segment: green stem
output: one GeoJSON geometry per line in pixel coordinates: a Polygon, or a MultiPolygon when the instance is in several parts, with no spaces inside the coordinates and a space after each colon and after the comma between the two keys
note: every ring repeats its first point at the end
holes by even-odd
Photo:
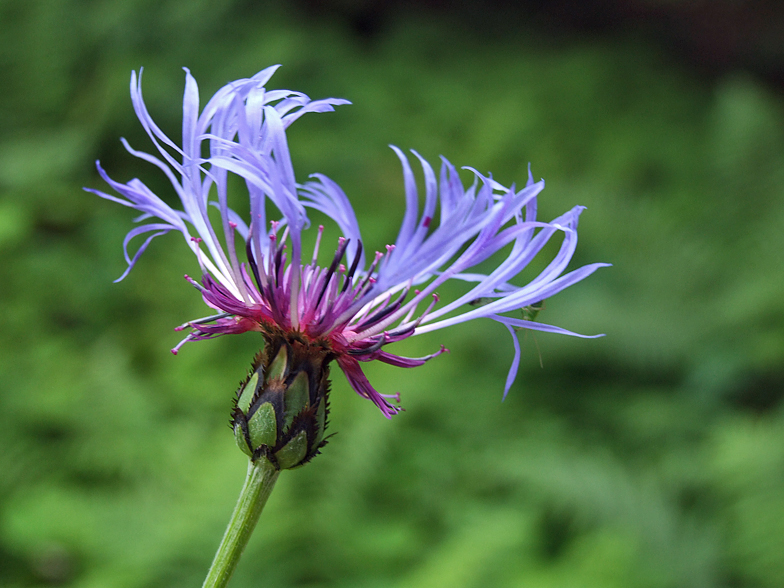
{"type": "Polygon", "coordinates": [[[227,585],[233,573],[278,477],[280,472],[268,461],[261,456],[256,463],[250,462],[246,479],[227,528],[202,588],[222,588],[227,585]]]}

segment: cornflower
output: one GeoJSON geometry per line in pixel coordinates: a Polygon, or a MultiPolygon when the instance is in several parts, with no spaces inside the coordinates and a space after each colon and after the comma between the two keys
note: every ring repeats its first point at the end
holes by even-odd
{"type": "Polygon", "coordinates": [[[112,180],[97,161],[98,172],[119,196],[96,190],[88,191],[142,212],[123,244],[127,268],[117,281],[125,278],[154,238],[174,230],[181,232],[201,267],[200,280],[185,276],[215,313],[178,326],[189,333],[171,351],[176,354],[185,343],[250,331],[262,333],[265,343],[236,394],[231,423],[238,446],[250,457],[245,484],[203,586],[207,588],[225,588],[281,470],[300,466],[312,459],[326,443],[330,363],[335,360],[358,395],[371,400],[387,418],[399,412],[399,394],[378,393],[363,373],[359,363],[376,360],[399,367],[417,367],[447,350],[443,346],[426,357],[410,358],[388,353],[387,344],[479,318],[488,318],[504,325],[512,335],[514,355],[505,386],[504,397],[515,379],[521,355],[516,331],[523,328],[573,335],[577,333],[535,321],[543,301],[608,264],[593,263],[565,273],[576,247],[578,219],[583,207],[577,206],[549,223],[537,221],[537,198],[545,183],[534,181],[530,168],[524,188],[507,187],[469,167],[474,181],[464,186],[455,167],[443,157],[438,177],[429,163],[412,151],[422,170],[425,197],[421,198],[408,156],[392,146],[403,167],[406,209],[396,242],[366,257],[358,223],[347,196],[335,182],[317,173],[304,183],[296,182],[285,130],[306,112],[327,112],[348,101],[331,98],[312,101],[303,93],[265,88],[276,66],[222,87],[200,112],[198,86],[187,68],[183,107],[182,142],[178,145],[159,128],[148,113],[141,93],[141,73],[131,75],[131,98],[136,114],[160,156],[135,150],[123,139],[127,151],[157,167],[167,176],[183,207],[172,208],[137,178],[124,183],[112,180]],[[342,233],[329,265],[319,265],[319,251],[325,227],[316,229],[313,256],[303,259],[303,232],[310,227],[308,213],[315,210],[333,221],[342,233]],[[555,235],[562,235],[560,248],[539,274],[523,286],[513,282],[555,235]],[[244,184],[249,198],[246,217],[229,207],[229,191],[244,184]],[[463,294],[441,303],[435,290],[450,280],[463,283],[463,294]],[[147,236],[132,256],[128,251],[131,240],[147,236]]]}
{"type": "Polygon", "coordinates": [[[182,210],[173,209],[137,178],[124,183],[112,180],[97,161],[98,173],[121,197],[90,189],[99,196],[142,212],[137,221],[156,219],[131,230],[123,241],[127,268],[117,281],[123,280],[153,239],[172,230],[180,231],[198,259],[202,272],[200,280],[185,276],[216,313],[181,324],[176,330],[191,330],[172,351],[175,355],[184,343],[250,331],[260,331],[267,341],[288,337],[322,350],[325,361],[335,360],[357,394],[372,401],[387,418],[398,412],[399,394],[379,394],[364,375],[359,363],[376,360],[404,368],[417,367],[446,350],[443,346],[427,357],[409,358],[388,353],[387,344],[483,317],[503,324],[512,335],[514,354],[504,390],[505,397],[517,374],[521,349],[515,331],[522,328],[584,337],[565,329],[521,318],[520,309],[542,302],[608,264],[595,263],[564,273],[576,249],[578,218],[584,207],[577,206],[550,222],[537,221],[537,198],[545,182],[535,182],[530,170],[524,188],[506,187],[472,168],[473,182],[466,187],[454,166],[443,157],[438,177],[429,163],[415,151],[424,179],[424,203],[408,158],[398,147],[392,147],[402,164],[407,208],[395,243],[373,254],[368,265],[359,226],[347,196],[335,182],[318,173],[302,184],[295,180],[285,129],[305,113],[330,111],[347,100],[330,98],[312,101],[300,92],[264,89],[278,65],[222,87],[199,113],[198,85],[187,69],[183,106],[182,144],[178,145],[157,126],[145,107],[141,89],[141,73],[131,75],[131,98],[136,114],[161,157],[135,150],[123,139],[124,147],[133,155],[157,166],[168,178],[181,203],[182,210]],[[324,227],[319,225],[312,257],[303,260],[302,234],[309,227],[308,210],[317,210],[333,220],[343,232],[329,266],[319,265],[318,254],[324,227]],[[535,279],[520,287],[511,283],[557,233],[563,236],[558,252],[535,279]],[[228,206],[229,174],[243,179],[249,196],[249,222],[228,206]],[[468,285],[457,299],[441,302],[435,290],[451,279],[468,285]],[[488,273],[479,273],[473,268],[509,247],[506,257],[488,273]],[[128,243],[139,235],[148,235],[131,258],[128,243]],[[281,215],[268,223],[267,199],[281,215]],[[210,221],[209,206],[218,208],[220,223],[210,221]]]}

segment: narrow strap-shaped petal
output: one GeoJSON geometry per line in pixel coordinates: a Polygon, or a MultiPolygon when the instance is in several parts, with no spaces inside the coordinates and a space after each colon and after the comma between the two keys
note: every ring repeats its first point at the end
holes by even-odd
{"type": "Polygon", "coordinates": [[[563,328],[534,321],[520,319],[516,319],[508,317],[491,317],[490,318],[508,326],[558,334],[568,335],[580,338],[590,339],[599,338],[605,336],[604,334],[589,335],[585,335],[573,332],[563,328]]]}
{"type": "MultiPolygon", "coordinates": [[[[350,242],[347,253],[352,259],[355,255],[358,246],[362,241],[359,224],[350,202],[340,186],[329,178],[321,174],[312,174],[319,181],[312,181],[300,186],[300,194],[306,198],[305,205],[320,211],[325,214],[336,222],[344,235],[350,242]]],[[[359,262],[359,267],[365,267],[365,254],[362,250],[359,262]]]]}
{"type": "Polygon", "coordinates": [[[149,225],[137,228],[132,230],[126,238],[123,247],[128,266],[121,276],[113,281],[116,283],[123,280],[133,268],[140,257],[154,238],[165,234],[172,228],[165,225],[149,225]],[[139,234],[159,229],[163,229],[148,237],[137,250],[132,259],[128,260],[127,249],[128,241],[133,237],[139,234]]]}
{"type": "Polygon", "coordinates": [[[509,324],[505,324],[511,335],[513,342],[514,353],[513,358],[506,380],[502,399],[503,398],[505,400],[511,387],[515,380],[518,372],[521,355],[521,350],[519,340],[513,327],[509,324]]]}
{"type": "Polygon", "coordinates": [[[406,207],[402,224],[397,238],[395,242],[395,246],[405,250],[416,228],[418,211],[418,194],[414,176],[407,159],[400,149],[395,146],[390,146],[396,154],[400,160],[403,168],[405,197],[406,201],[406,207]]]}
{"type": "MultiPolygon", "coordinates": [[[[183,68],[186,73],[186,81],[183,99],[182,147],[184,153],[183,157],[192,161],[200,158],[200,154],[196,148],[201,143],[197,141],[197,126],[199,111],[199,95],[198,86],[195,80],[187,68],[183,68]]],[[[183,164],[187,163],[183,160],[183,164]]]]}

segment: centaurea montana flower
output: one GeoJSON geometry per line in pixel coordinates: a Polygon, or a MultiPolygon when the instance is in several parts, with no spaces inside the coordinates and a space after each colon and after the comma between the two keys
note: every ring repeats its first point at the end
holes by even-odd
{"type": "Polygon", "coordinates": [[[386,344],[483,317],[503,324],[513,336],[514,357],[506,382],[504,397],[514,381],[521,356],[516,330],[522,328],[573,335],[565,329],[520,318],[520,309],[537,303],[578,282],[606,264],[595,263],[564,273],[577,245],[579,205],[549,223],[537,220],[537,196],[545,184],[529,174],[523,189],[508,188],[473,169],[474,181],[466,188],[453,165],[443,157],[439,176],[418,153],[412,152],[421,165],[424,181],[424,203],[422,207],[414,173],[404,152],[392,146],[403,167],[406,209],[397,240],[366,262],[359,226],[347,196],[335,182],[317,173],[302,185],[295,180],[285,129],[306,112],[326,112],[348,101],[331,98],[312,101],[302,93],[264,88],[276,67],[270,67],[247,79],[237,80],[221,88],[199,113],[198,87],[186,69],[181,146],[166,136],[149,115],[141,94],[141,74],[131,76],[131,99],[137,115],[161,158],[124,146],[132,154],[157,166],[167,175],[182,204],[182,211],[170,207],[137,178],[122,184],[111,179],[97,162],[98,172],[121,197],[94,190],[97,195],[143,212],[137,220],[158,219],[131,230],[125,238],[126,276],[154,237],[176,230],[181,232],[203,268],[200,282],[186,276],[216,313],[178,326],[191,332],[172,351],[176,354],[182,343],[249,331],[260,331],[267,339],[294,336],[301,342],[317,344],[329,361],[335,359],[357,394],[372,401],[388,418],[400,409],[388,401],[399,396],[378,393],[365,376],[359,363],[374,360],[401,367],[416,367],[445,351],[444,347],[427,357],[405,358],[386,352],[386,344]],[[319,211],[335,221],[343,234],[329,266],[318,265],[318,250],[324,228],[319,226],[313,258],[303,261],[302,234],[309,226],[308,209],[319,211]],[[559,251],[537,277],[521,287],[511,282],[558,232],[564,236],[559,251]],[[229,173],[243,179],[249,195],[249,223],[228,206],[229,173]],[[468,285],[460,297],[440,305],[436,289],[449,280],[459,280],[468,285]],[[488,274],[476,273],[473,268],[508,248],[505,258],[488,274]],[[127,251],[130,240],[144,234],[150,234],[131,258],[127,251]],[[267,223],[267,199],[279,210],[281,216],[267,223]],[[221,224],[213,226],[208,215],[209,206],[217,207],[221,224]],[[243,246],[247,261],[240,262],[237,250],[243,246]]]}

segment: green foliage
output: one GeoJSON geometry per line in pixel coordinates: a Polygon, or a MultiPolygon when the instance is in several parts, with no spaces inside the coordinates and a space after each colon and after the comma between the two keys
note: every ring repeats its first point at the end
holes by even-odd
{"type": "Polygon", "coordinates": [[[551,300],[538,320],[608,337],[594,342],[522,332],[524,366],[506,402],[499,402],[512,352],[505,330],[493,324],[473,324],[403,342],[397,352],[423,356],[445,343],[452,352],[412,371],[371,364],[368,376],[384,392],[401,391],[405,412],[388,421],[351,391],[334,369],[330,430],[338,432],[313,465],[282,475],[231,586],[474,587],[778,587],[784,582],[784,413],[784,300],[781,289],[784,254],[784,100],[742,71],[707,82],[636,39],[551,39],[532,28],[492,39],[450,21],[404,15],[371,40],[354,38],[340,21],[247,1],[0,1],[0,45],[3,91],[0,95],[0,330],[0,584],[12,588],[53,585],[96,588],[199,586],[242,484],[246,463],[226,426],[234,390],[262,341],[252,334],[187,345],[175,359],[167,352],[180,337],[170,329],[205,312],[202,301],[180,275],[199,268],[176,234],[157,239],[125,282],[111,283],[125,269],[120,247],[133,215],[80,190],[100,184],[91,161],[98,158],[119,181],[139,176],[168,201],[175,197],[163,177],[121,149],[119,135],[143,151],[151,148],[131,109],[127,88],[131,68],[145,67],[145,100],[164,130],[178,136],[183,65],[192,68],[205,97],[224,83],[277,62],[285,64],[272,83],[318,96],[346,97],[355,103],[330,114],[310,115],[292,128],[290,142],[299,179],[323,171],[343,186],[355,205],[368,249],[393,241],[403,209],[402,177],[387,142],[486,171],[505,184],[525,182],[529,160],[535,176],[547,178],[539,213],[550,219],[576,204],[586,205],[576,263],[607,261],[615,265],[551,300]]]}

